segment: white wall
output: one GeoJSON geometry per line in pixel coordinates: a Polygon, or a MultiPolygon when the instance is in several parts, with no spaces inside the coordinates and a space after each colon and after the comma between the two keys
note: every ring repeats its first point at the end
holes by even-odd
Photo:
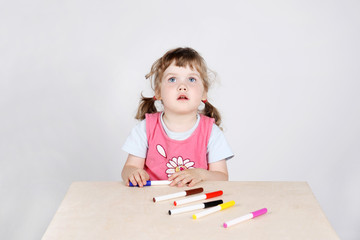
{"type": "Polygon", "coordinates": [[[118,181],[126,155],[120,148],[135,122],[133,118],[136,111],[140,92],[151,95],[144,77],[153,62],[171,47],[191,46],[201,53],[211,68],[217,71],[221,82],[210,91],[210,100],[223,114],[225,134],[237,156],[229,162],[231,180],[248,181],[307,181],[332,225],[342,239],[360,239],[360,199],[359,183],[360,157],[360,69],[360,26],[360,1],[280,1],[137,1],[1,1],[0,13],[0,239],[39,239],[43,234],[72,181],[118,181]]]}

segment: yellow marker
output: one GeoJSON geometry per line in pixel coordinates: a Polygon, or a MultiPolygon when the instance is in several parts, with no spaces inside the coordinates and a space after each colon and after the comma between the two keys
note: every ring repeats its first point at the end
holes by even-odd
{"type": "Polygon", "coordinates": [[[196,219],[210,214],[218,211],[223,210],[230,207],[235,205],[235,201],[230,201],[225,203],[224,203],[214,207],[208,209],[193,215],[193,219],[196,219]]]}

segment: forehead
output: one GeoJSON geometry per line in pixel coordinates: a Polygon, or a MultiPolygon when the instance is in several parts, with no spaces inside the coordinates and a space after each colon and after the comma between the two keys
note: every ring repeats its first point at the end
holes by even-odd
{"type": "Polygon", "coordinates": [[[195,67],[191,67],[188,63],[187,65],[182,67],[178,66],[173,62],[170,66],[165,69],[163,76],[165,76],[169,74],[195,74],[200,76],[200,74],[195,67]]]}

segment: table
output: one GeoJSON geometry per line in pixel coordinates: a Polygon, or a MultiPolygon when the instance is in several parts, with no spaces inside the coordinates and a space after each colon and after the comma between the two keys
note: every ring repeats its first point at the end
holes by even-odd
{"type": "Polygon", "coordinates": [[[133,239],[227,239],[339,239],[320,207],[309,186],[306,182],[250,182],[228,181],[208,181],[199,184],[192,188],[184,187],[155,186],[139,188],[125,186],[123,182],[78,182],[72,183],[64,199],[47,229],[42,239],[133,239]],[[174,208],[171,200],[154,203],[152,197],[164,195],[194,188],[203,187],[205,193],[219,190],[223,190],[223,196],[197,202],[196,203],[213,200],[221,199],[225,202],[234,200],[236,204],[232,207],[196,220],[192,219],[192,215],[202,210],[174,215],[169,215],[168,210],[174,208]],[[223,228],[223,222],[266,207],[269,213],[228,228],[223,228]]]}

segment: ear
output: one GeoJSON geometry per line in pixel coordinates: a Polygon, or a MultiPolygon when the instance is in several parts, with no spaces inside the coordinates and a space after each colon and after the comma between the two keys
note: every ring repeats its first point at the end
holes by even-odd
{"type": "Polygon", "coordinates": [[[207,92],[205,90],[203,93],[202,100],[207,100],[207,92]]]}
{"type": "Polygon", "coordinates": [[[160,90],[156,90],[158,91],[155,91],[155,96],[157,100],[161,100],[161,94],[160,90]]]}

